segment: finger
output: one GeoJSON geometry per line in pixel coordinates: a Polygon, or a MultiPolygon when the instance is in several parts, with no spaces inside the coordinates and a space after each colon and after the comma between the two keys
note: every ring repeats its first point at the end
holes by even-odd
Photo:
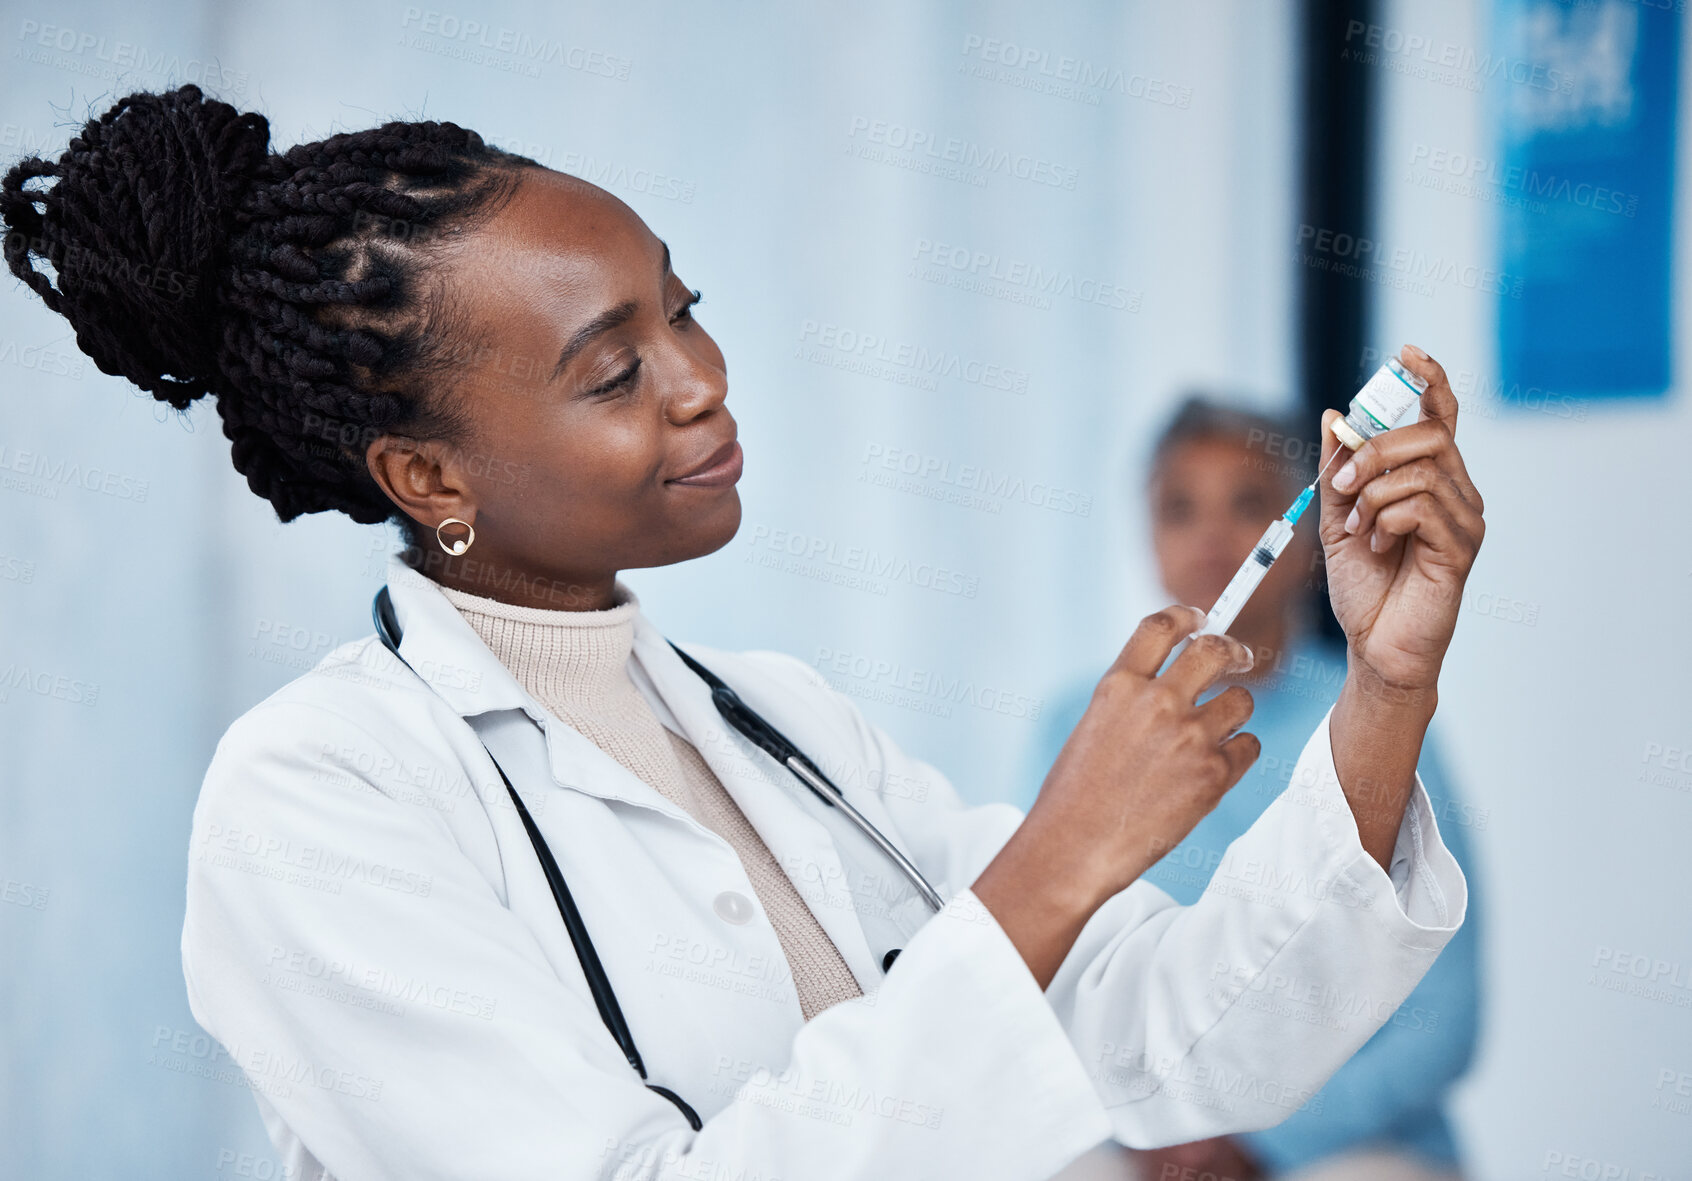
{"type": "Polygon", "coordinates": [[[1227,673],[1249,671],[1254,661],[1252,651],[1238,639],[1224,635],[1211,634],[1196,636],[1178,656],[1163,675],[1163,680],[1178,691],[1183,702],[1192,702],[1217,679],[1227,673]]]}
{"type": "Polygon", "coordinates": [[[1367,536],[1378,513],[1388,505],[1421,492],[1432,494],[1460,526],[1473,533],[1479,525],[1480,513],[1468,500],[1460,484],[1428,458],[1422,458],[1394,468],[1369,482],[1358,495],[1343,526],[1347,534],[1367,536]]]}
{"type": "Polygon", "coordinates": [[[1386,471],[1405,466],[1419,459],[1429,459],[1458,482],[1465,498],[1481,511],[1483,506],[1449,430],[1440,422],[1418,422],[1377,435],[1370,439],[1348,459],[1343,461],[1333,477],[1334,488],[1347,496],[1355,497],[1363,487],[1386,471]]]}
{"type": "Polygon", "coordinates": [[[1261,752],[1261,743],[1255,734],[1247,732],[1238,734],[1220,745],[1220,751],[1227,760],[1229,767],[1228,776],[1223,790],[1233,787],[1257,759],[1261,752]]]}
{"type": "Polygon", "coordinates": [[[1254,710],[1254,701],[1250,692],[1235,684],[1198,708],[1198,712],[1219,741],[1227,738],[1250,718],[1254,710]]]}
{"type": "Polygon", "coordinates": [[[1439,421],[1454,437],[1459,409],[1459,405],[1443,367],[1419,347],[1408,344],[1402,347],[1398,360],[1414,373],[1428,382],[1428,387],[1419,398],[1420,409],[1418,421],[1439,421]]]}
{"type": "Polygon", "coordinates": [[[1415,494],[1386,507],[1377,516],[1370,538],[1372,551],[1384,552],[1400,538],[1413,535],[1437,556],[1455,569],[1467,569],[1479,548],[1480,537],[1463,529],[1430,493],[1415,494]]]}
{"type": "Polygon", "coordinates": [[[1142,619],[1120,653],[1114,665],[1148,679],[1155,676],[1177,643],[1205,625],[1206,614],[1195,607],[1175,605],[1142,619]]]}

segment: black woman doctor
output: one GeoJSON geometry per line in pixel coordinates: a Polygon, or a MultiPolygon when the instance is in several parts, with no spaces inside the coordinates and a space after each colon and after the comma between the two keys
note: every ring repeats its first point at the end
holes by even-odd
{"type": "Polygon", "coordinates": [[[839,840],[790,801],[793,784],[715,724],[707,691],[640,613],[618,572],[682,562],[728,545],[741,521],[739,447],[724,356],[694,312],[683,263],[623,202],[593,185],[496,150],[454,123],[396,123],[272,153],[267,122],[185,88],[124,98],[52,161],[30,158],[11,169],[0,197],[9,267],[74,327],[96,363],[179,408],[212,394],[237,468],[283,519],[337,509],[366,524],[396,518],[429,561],[390,568],[406,650],[436,672],[476,670],[479,689],[425,693],[371,637],[347,645],[232,724],[208,771],[195,816],[182,956],[195,1016],[243,1068],[286,1164],[344,1178],[831,1177],[961,1176],[1039,1181],[1106,1137],[1137,1146],[1179,1143],[1276,1123],[1334,1072],[1375,1027],[1285,1019],[1212,986],[1219,961],[1240,979],[1263,967],[1381,998],[1389,1015],[1462,922],[1467,892],[1414,773],[1464,584],[1483,536],[1482,505],[1454,442],[1457,405],[1440,365],[1416,350],[1404,362],[1430,381],[1420,421],[1370,441],[1322,487],[1320,530],[1349,659],[1341,697],[1308,742],[1288,792],[1234,846],[1242,885],[1183,908],[1136,879],[1213,807],[1259,753],[1243,688],[1194,704],[1213,682],[1251,658],[1235,640],[1205,636],[1157,672],[1202,613],[1176,606],[1142,620],[1104,677],[1026,817],[1004,803],[966,808],[938,770],[905,752],[795,658],[686,647],[792,738],[915,863],[947,900],[938,913],[917,909],[896,964],[885,966],[871,891],[810,889],[811,870],[844,863],[839,840]],[[519,673],[535,653],[493,649],[460,612],[468,603],[556,638],[624,627],[627,676],[684,758],[749,824],[740,831],[675,804],[563,719],[519,673]],[[698,1131],[631,1069],[600,1021],[511,805],[478,789],[449,809],[424,807],[373,766],[423,767],[454,781],[497,783],[481,740],[497,738],[579,901],[653,1081],[686,1098],[704,1122],[698,1131]],[[703,975],[654,970],[654,948],[706,949],[717,963],[782,962],[777,915],[820,927],[847,997],[807,1013],[789,989],[752,997],[703,975]],[[921,802],[882,788],[913,779],[928,787],[921,802]],[[766,857],[785,873],[753,878],[766,857]]]}

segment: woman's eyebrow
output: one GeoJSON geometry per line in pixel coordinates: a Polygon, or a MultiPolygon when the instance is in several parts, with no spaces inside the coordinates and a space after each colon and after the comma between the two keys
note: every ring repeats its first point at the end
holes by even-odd
{"type": "MultiPolygon", "coordinates": [[[[638,308],[636,301],[629,300],[618,304],[600,313],[575,332],[566,343],[550,379],[556,381],[574,357],[578,354],[596,337],[628,320],[638,308]]],[[[667,243],[660,239],[663,250],[663,259],[660,275],[661,281],[668,278],[672,272],[671,253],[667,243]]]]}

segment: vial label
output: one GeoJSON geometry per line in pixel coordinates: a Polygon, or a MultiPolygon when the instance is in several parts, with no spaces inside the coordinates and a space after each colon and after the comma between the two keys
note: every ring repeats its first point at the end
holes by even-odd
{"type": "Polygon", "coordinates": [[[1390,360],[1376,371],[1352,401],[1353,408],[1363,412],[1375,429],[1371,434],[1389,429],[1418,399],[1427,384],[1394,361],[1390,360]]]}

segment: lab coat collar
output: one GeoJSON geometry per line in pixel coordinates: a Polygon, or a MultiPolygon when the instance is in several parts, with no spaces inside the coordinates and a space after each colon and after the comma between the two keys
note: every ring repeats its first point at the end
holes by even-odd
{"type": "Polygon", "coordinates": [[[515,708],[523,710],[544,726],[545,712],[502,663],[433,580],[410,566],[399,553],[390,553],[387,562],[387,580],[393,607],[401,630],[400,655],[463,717],[470,718],[492,711],[515,708]]]}
{"type": "MultiPolygon", "coordinates": [[[[777,859],[865,991],[878,985],[882,972],[857,916],[839,852],[826,827],[797,807],[788,793],[803,789],[782,781],[788,772],[722,720],[707,684],[684,663],[659,630],[646,619],[633,592],[620,583],[636,605],[632,654],[641,675],[650,681],[659,718],[691,742],[777,859]]],[[[435,583],[393,554],[388,559],[388,584],[401,631],[400,654],[466,719],[506,710],[521,710],[545,733],[549,771],[558,786],[650,808],[692,825],[716,841],[717,835],[540,704],[507,669],[435,583]]],[[[693,654],[710,668],[708,649],[693,654]]]]}
{"type": "MultiPolygon", "coordinates": [[[[481,738],[506,762],[502,736],[510,732],[503,719],[482,716],[520,710],[545,734],[548,770],[559,786],[654,809],[697,826],[697,822],[655,788],[644,782],[585,736],[562,721],[533,696],[495,654],[434,581],[408,565],[398,553],[388,557],[389,590],[401,631],[400,653],[458,714],[471,722],[481,738]]],[[[635,603],[635,642],[638,648],[643,635],[655,632],[640,613],[638,596],[619,580],[619,590],[635,603]]]]}

